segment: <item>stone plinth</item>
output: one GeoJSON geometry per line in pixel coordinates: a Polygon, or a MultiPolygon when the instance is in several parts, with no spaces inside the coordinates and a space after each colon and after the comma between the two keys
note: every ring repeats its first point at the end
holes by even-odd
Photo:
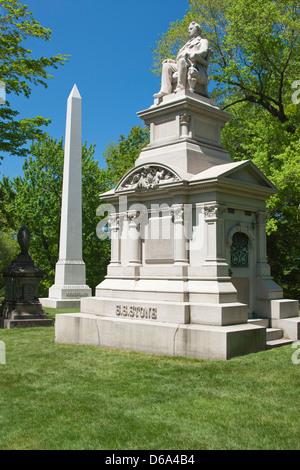
{"type": "Polygon", "coordinates": [[[138,321],[127,319],[108,318],[104,316],[79,313],[77,314],[65,314],[56,316],[56,342],[84,344],[138,351],[147,353],[215,360],[227,360],[240,355],[254,353],[265,349],[266,339],[266,329],[258,326],[249,324],[220,327],[209,325],[200,325],[169,323],[155,323],[143,320],[138,321]]]}
{"type": "Polygon", "coordinates": [[[188,174],[196,174],[213,166],[232,162],[231,157],[221,144],[221,131],[230,118],[229,114],[219,109],[213,100],[186,90],[183,90],[175,94],[168,95],[159,100],[155,100],[155,104],[148,109],[138,113],[139,117],[144,120],[150,129],[150,144],[144,148],[136,162],[136,166],[156,162],[184,170],[188,174]]]}

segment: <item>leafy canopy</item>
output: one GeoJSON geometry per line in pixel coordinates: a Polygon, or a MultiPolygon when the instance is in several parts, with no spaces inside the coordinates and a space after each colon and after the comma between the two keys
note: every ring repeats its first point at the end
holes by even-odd
{"type": "Polygon", "coordinates": [[[3,152],[7,152],[12,155],[25,156],[28,151],[24,146],[28,140],[32,140],[41,136],[43,132],[39,127],[50,124],[50,120],[39,116],[31,118],[17,119],[20,113],[16,110],[11,108],[9,98],[11,94],[22,95],[29,99],[32,85],[41,85],[47,88],[47,80],[54,77],[47,72],[48,67],[57,69],[59,65],[63,65],[68,58],[59,54],[49,58],[33,58],[33,51],[25,47],[25,42],[30,38],[40,39],[48,42],[51,37],[51,31],[39,24],[25,5],[16,0],[0,0],[0,80],[4,82],[7,100],[5,104],[0,105],[0,160],[3,159],[3,152]]]}
{"type": "Polygon", "coordinates": [[[149,143],[149,133],[148,129],[140,126],[134,126],[131,130],[126,139],[124,135],[120,135],[118,143],[110,142],[107,146],[103,155],[105,159],[107,168],[109,181],[112,185],[116,185],[126,172],[130,170],[134,165],[143,147],[149,143]]]}

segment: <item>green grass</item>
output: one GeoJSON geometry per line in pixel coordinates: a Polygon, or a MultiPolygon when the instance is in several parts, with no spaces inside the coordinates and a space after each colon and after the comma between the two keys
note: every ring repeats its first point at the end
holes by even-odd
{"type": "Polygon", "coordinates": [[[300,420],[299,405],[300,365],[292,364],[292,355],[295,350],[288,346],[230,360],[225,362],[161,356],[79,345],[57,344],[54,339],[54,328],[37,328],[33,329],[0,330],[0,339],[6,344],[6,364],[0,366],[0,449],[53,449],[176,450],[235,449],[300,449],[300,420]]]}

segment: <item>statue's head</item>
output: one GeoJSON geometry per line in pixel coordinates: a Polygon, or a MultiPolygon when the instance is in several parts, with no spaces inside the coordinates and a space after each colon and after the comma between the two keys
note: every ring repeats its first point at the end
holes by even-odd
{"type": "Polygon", "coordinates": [[[190,23],[188,30],[189,34],[192,39],[192,37],[196,37],[200,35],[201,35],[201,26],[197,23],[194,21],[190,23]]]}

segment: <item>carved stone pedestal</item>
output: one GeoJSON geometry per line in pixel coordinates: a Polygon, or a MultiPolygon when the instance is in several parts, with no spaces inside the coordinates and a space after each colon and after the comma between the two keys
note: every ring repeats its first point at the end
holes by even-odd
{"type": "Polygon", "coordinates": [[[45,326],[53,326],[53,320],[48,319],[39,300],[38,295],[39,285],[43,275],[43,271],[36,267],[28,252],[29,242],[29,232],[24,225],[19,232],[18,237],[21,248],[21,252],[12,263],[11,265],[2,272],[5,280],[5,299],[2,305],[0,313],[0,327],[9,329],[14,328],[23,328],[45,326]]]}

